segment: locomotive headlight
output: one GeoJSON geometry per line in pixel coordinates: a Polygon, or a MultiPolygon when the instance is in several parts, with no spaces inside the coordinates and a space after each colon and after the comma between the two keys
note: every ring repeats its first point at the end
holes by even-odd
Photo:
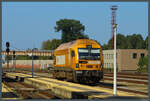
{"type": "Polygon", "coordinates": [[[79,64],[76,64],[76,68],[79,68],[79,64]]]}

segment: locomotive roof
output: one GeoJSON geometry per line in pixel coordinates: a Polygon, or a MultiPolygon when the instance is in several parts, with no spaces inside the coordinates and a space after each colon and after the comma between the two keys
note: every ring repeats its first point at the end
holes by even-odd
{"type": "Polygon", "coordinates": [[[97,43],[93,40],[89,39],[79,39],[77,40],[76,40],[66,43],[61,44],[60,46],[56,48],[56,50],[60,50],[67,49],[71,47],[76,44],[78,43],[76,42],[83,43],[84,43],[88,41],[88,44],[90,40],[90,43],[97,43]]]}
{"type": "Polygon", "coordinates": [[[78,41],[76,40],[74,41],[73,41],[66,43],[61,44],[60,46],[55,49],[57,50],[61,50],[66,49],[70,47],[76,43],[78,41]]]}

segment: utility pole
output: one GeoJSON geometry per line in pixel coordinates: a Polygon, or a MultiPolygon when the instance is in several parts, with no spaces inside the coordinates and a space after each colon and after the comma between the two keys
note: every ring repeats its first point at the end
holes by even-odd
{"type": "Polygon", "coordinates": [[[34,76],[34,54],[33,56],[34,49],[32,49],[32,79],[34,76]]]}
{"type": "Polygon", "coordinates": [[[117,94],[117,72],[116,68],[117,70],[116,65],[116,39],[117,29],[116,18],[116,14],[117,6],[115,5],[111,7],[112,13],[111,26],[112,24],[112,49],[114,49],[114,78],[113,91],[114,96],[118,95],[117,94]]]}
{"type": "Polygon", "coordinates": [[[13,72],[15,72],[16,60],[15,50],[14,52],[13,50],[13,72]]]}

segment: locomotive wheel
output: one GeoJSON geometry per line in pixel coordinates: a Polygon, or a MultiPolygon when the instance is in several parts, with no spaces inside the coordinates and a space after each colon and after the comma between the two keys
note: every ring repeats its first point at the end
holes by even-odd
{"type": "Polygon", "coordinates": [[[66,80],[69,81],[73,81],[73,73],[71,72],[66,72],[66,80]]]}
{"type": "Polygon", "coordinates": [[[52,74],[52,78],[57,79],[57,75],[56,71],[53,71],[52,74]]]}
{"type": "Polygon", "coordinates": [[[74,71],[73,73],[73,82],[76,82],[77,84],[78,80],[78,79],[74,71]]]}

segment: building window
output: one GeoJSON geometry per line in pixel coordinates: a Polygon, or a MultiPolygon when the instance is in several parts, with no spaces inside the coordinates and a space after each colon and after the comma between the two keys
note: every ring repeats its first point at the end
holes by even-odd
{"type": "Polygon", "coordinates": [[[141,54],[142,59],[145,55],[144,53],[141,53],[141,54]]]}
{"type": "Polygon", "coordinates": [[[133,59],[136,59],[137,57],[137,53],[133,53],[133,59]]]}

